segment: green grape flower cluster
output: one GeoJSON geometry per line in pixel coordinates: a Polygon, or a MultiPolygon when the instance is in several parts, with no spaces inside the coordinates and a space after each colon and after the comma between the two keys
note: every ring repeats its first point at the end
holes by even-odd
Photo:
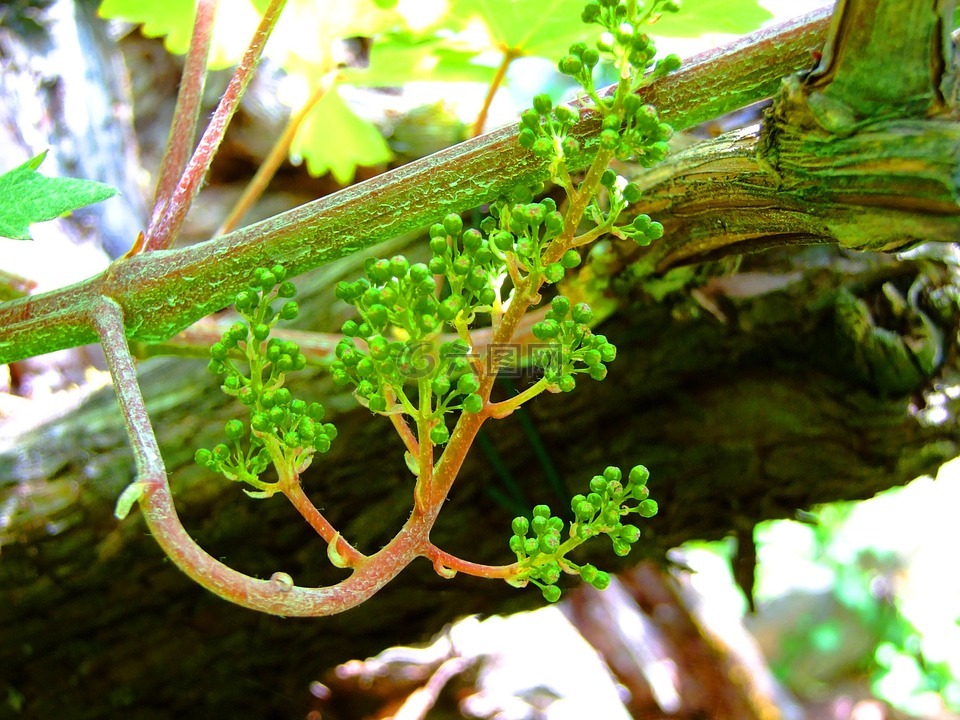
{"type": "MultiPolygon", "coordinates": [[[[469,255],[450,243],[452,233],[459,237],[463,225],[458,215],[449,215],[443,224],[436,225],[432,231],[436,251],[430,267],[421,263],[411,264],[401,255],[388,260],[372,259],[366,263],[366,277],[356,281],[339,283],[335,291],[337,297],[359,310],[360,322],[349,320],[342,326],[344,338],[338,343],[330,370],[336,384],[354,386],[357,399],[375,413],[407,412],[414,417],[423,418],[423,409],[412,402],[404,388],[409,382],[424,383],[423,389],[435,397],[436,405],[428,409],[429,419],[437,419],[449,410],[481,411],[483,403],[478,394],[479,381],[472,371],[468,357],[469,345],[460,339],[439,343],[433,342],[445,325],[455,326],[471,321],[477,311],[488,309],[493,300],[487,280],[491,262],[482,252],[479,260],[476,255],[487,247],[486,240],[475,246],[476,236],[470,231],[463,233],[465,246],[476,248],[469,255]],[[433,270],[440,270],[439,261],[443,261],[443,269],[454,291],[442,301],[437,299],[438,289],[433,270]],[[484,274],[484,284],[471,282],[475,269],[484,274]]],[[[436,422],[430,437],[437,444],[446,442],[450,434],[443,422],[436,422]]]]}
{"type": "Polygon", "coordinates": [[[223,377],[221,388],[224,393],[237,399],[251,410],[249,423],[234,418],[225,423],[224,432],[227,442],[218,443],[211,449],[200,448],[194,456],[197,463],[234,481],[243,482],[257,488],[258,492],[246,492],[255,497],[267,497],[277,490],[275,485],[258,479],[271,463],[283,463],[297,473],[308,467],[314,454],[327,452],[336,436],[336,427],[330,423],[323,423],[324,409],[320,403],[295,399],[284,385],[287,373],[302,370],[306,364],[306,359],[296,342],[269,337],[279,320],[291,320],[299,314],[299,307],[293,299],[297,291],[280,264],[270,268],[257,268],[250,284],[236,296],[235,306],[242,320],[233,323],[211,348],[208,370],[223,377]],[[246,361],[247,371],[242,371],[235,361],[240,356],[246,361]],[[273,306],[277,300],[284,301],[278,309],[273,306]]]}
{"type": "Polygon", "coordinates": [[[533,509],[531,521],[522,516],[514,518],[509,546],[516,556],[520,572],[510,582],[516,585],[524,585],[529,582],[539,586],[547,601],[556,602],[562,593],[556,584],[563,573],[575,574],[598,589],[604,589],[610,582],[609,575],[590,564],[578,565],[566,557],[569,552],[591,538],[600,535],[608,535],[616,555],[625,556],[640,537],[640,530],[634,525],[622,522],[622,518],[632,513],[648,519],[657,513],[657,503],[651,499],[646,484],[650,474],[644,466],[638,465],[631,469],[625,485],[621,470],[614,466],[607,467],[602,474],[591,478],[588,495],[578,494],[570,501],[574,518],[564,539],[565,522],[562,518],[552,515],[549,506],[539,505],[533,509]]]}
{"type": "MultiPolygon", "coordinates": [[[[654,0],[650,3],[619,0],[588,0],[581,14],[583,23],[598,25],[605,30],[596,41],[595,50],[584,43],[577,43],[570,47],[570,54],[561,60],[559,66],[560,71],[581,80],[581,73],[590,69],[601,59],[612,61],[624,72],[623,61],[627,62],[634,76],[641,76],[653,63],[656,52],[655,42],[642,30],[642,25],[659,12],[679,12],[679,3],[674,0],[654,0]],[[581,61],[578,68],[575,60],[581,61]]],[[[655,65],[655,74],[663,74],[679,67],[679,58],[670,54],[655,65]]],[[[585,86],[591,79],[583,76],[581,83],[585,86]]]]}
{"type": "MultiPolygon", "coordinates": [[[[583,42],[574,43],[558,65],[560,72],[574,78],[593,101],[593,109],[601,115],[600,147],[611,152],[620,160],[634,160],[646,168],[664,160],[672,130],[668,124],[660,122],[656,109],[642,102],[634,92],[642,86],[681,67],[677,55],[669,55],[655,62],[656,49],[654,41],[643,31],[643,27],[658,11],[676,12],[680,6],[671,0],[647,3],[618,0],[589,0],[581,14],[585,23],[598,25],[604,30],[592,48],[583,42]],[[609,98],[600,98],[594,85],[593,70],[601,60],[612,62],[620,72],[622,91],[609,98]]],[[[538,156],[551,161],[551,176],[561,181],[558,170],[564,159],[580,151],[580,142],[568,132],[580,117],[580,110],[563,105],[553,106],[548,95],[534,97],[533,108],[521,114],[519,142],[538,156]]]]}
{"type": "MultiPolygon", "coordinates": [[[[464,452],[468,443],[448,446],[435,464],[428,453],[451,438],[446,413],[481,414],[487,402],[491,418],[502,418],[543,391],[568,392],[575,388],[577,373],[602,381],[618,350],[605,336],[592,332],[593,310],[560,294],[530,331],[538,342],[530,344],[528,357],[543,374],[540,380],[508,400],[489,402],[490,380],[500,369],[490,347],[474,348],[471,328],[481,316],[488,316],[495,343],[509,342],[518,327],[517,305],[523,311],[540,303],[544,286],[561,282],[582,260],[580,249],[607,232],[646,245],[662,236],[665,228],[641,213],[628,226],[615,225],[624,210],[641,199],[641,189],[605,166],[614,158],[634,160],[647,167],[663,159],[672,130],[635,93],[643,84],[678,67],[675,55],[654,63],[655,45],[641,29],[657,11],[677,9],[671,1],[589,0],[582,15],[586,22],[599,24],[604,31],[593,47],[577,42],[560,62],[560,71],[579,80],[601,125],[594,164],[580,181],[572,178],[570,158],[584,150],[572,130],[582,115],[578,108],[554,104],[547,95],[538,95],[520,120],[519,144],[549,164],[550,176],[570,200],[562,212],[553,198],[534,199],[543,188],[514,188],[507,197],[494,201],[478,227],[465,227],[460,215],[449,214],[429,229],[429,261],[411,264],[404,256],[366,261],[362,279],[337,284],[335,297],[355,308],[359,317],[345,322],[330,370],[336,384],[353,386],[357,400],[376,414],[407,415],[416,422],[416,432],[402,420],[394,423],[407,444],[407,466],[425,483],[433,482],[432,475],[419,476],[424,456],[440,476],[447,470],[446,452],[464,452]],[[594,87],[593,70],[603,60],[612,62],[621,75],[615,91],[602,99],[594,87]],[[593,222],[596,228],[576,234],[583,219],[593,222]]],[[[573,563],[566,554],[595,535],[607,535],[617,555],[625,555],[641,535],[637,526],[622,521],[629,514],[651,517],[658,505],[648,497],[646,467],[635,466],[624,481],[620,470],[612,466],[591,480],[589,494],[573,497],[570,528],[544,504],[536,506],[531,519],[515,518],[510,546],[518,558],[512,584],[539,586],[548,601],[559,599],[558,581],[563,573],[577,574],[597,588],[607,587],[611,577],[592,565],[573,563]]],[[[480,426],[466,417],[464,438],[480,426]]]]}
{"type": "Polygon", "coordinates": [[[571,307],[571,300],[560,294],[552,300],[550,309],[544,319],[533,326],[531,330],[537,339],[550,343],[550,347],[538,350],[534,356],[534,362],[541,368],[548,383],[563,392],[570,392],[576,387],[574,373],[586,373],[595,380],[603,380],[608,372],[605,363],[612,362],[616,356],[616,348],[604,335],[594,334],[588,325],[593,320],[593,312],[587,303],[579,303],[571,307]]]}
{"type": "Polygon", "coordinates": [[[504,253],[512,248],[513,238],[485,237],[481,231],[473,228],[464,230],[461,217],[451,213],[444,218],[443,222],[434,224],[429,232],[432,257],[427,267],[436,275],[445,278],[449,286],[449,295],[439,304],[438,312],[442,320],[454,328],[467,326],[474,321],[476,313],[489,312],[500,303],[500,291],[503,279],[505,260],[504,253]]]}

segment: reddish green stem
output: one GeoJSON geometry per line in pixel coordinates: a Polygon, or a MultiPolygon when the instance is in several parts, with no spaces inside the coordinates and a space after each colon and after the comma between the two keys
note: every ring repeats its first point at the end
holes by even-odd
{"type": "Polygon", "coordinates": [[[502,84],[511,63],[522,54],[514,48],[508,48],[504,50],[503,57],[489,86],[481,108],[474,123],[471,133],[472,137],[480,135],[483,131],[492,102],[497,91],[502,84]]]}
{"type": "Polygon", "coordinates": [[[300,127],[307,116],[328,91],[336,76],[336,71],[327,74],[307,103],[290,118],[285,128],[229,213],[215,235],[222,235],[230,232],[238,227],[243,217],[256,202],[267,188],[277,171],[288,155],[290,147],[300,127]]]}
{"type": "Polygon", "coordinates": [[[328,543],[336,542],[336,551],[348,566],[355,567],[366,561],[366,556],[347,542],[322,514],[304,493],[298,474],[290,478],[281,480],[281,490],[302,516],[321,537],[328,543]]]}
{"type": "Polygon", "coordinates": [[[251,79],[257,63],[282,10],[286,0],[271,0],[252,39],[194,153],[169,199],[159,209],[155,208],[154,213],[158,218],[145,238],[143,251],[148,252],[169,248],[178,235],[188,212],[225,134],[227,128],[251,79]]]}
{"type": "Polygon", "coordinates": [[[515,564],[494,566],[471,562],[460,558],[444,551],[430,543],[424,555],[428,559],[438,568],[438,572],[444,574],[442,570],[451,570],[473,576],[491,579],[505,579],[515,576],[519,567],[515,564]]]}
{"type": "Polygon", "coordinates": [[[110,298],[100,297],[91,308],[87,319],[98,333],[119,399],[137,470],[138,482],[146,483],[151,489],[166,484],[166,476],[161,455],[139,387],[133,362],[125,336],[123,311],[120,306],[110,298]]]}
{"type": "Polygon", "coordinates": [[[172,123],[160,169],[151,218],[146,236],[152,237],[156,225],[160,218],[159,214],[167,205],[187,165],[195,141],[206,77],[206,68],[218,0],[200,0],[197,5],[192,38],[181,77],[172,123]]]}

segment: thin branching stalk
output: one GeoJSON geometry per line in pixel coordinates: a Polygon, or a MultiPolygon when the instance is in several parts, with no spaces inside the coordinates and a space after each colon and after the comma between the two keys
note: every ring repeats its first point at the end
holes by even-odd
{"type": "MultiPolygon", "coordinates": [[[[253,578],[230,568],[208,554],[191,538],[181,523],[175,508],[160,452],[136,378],[136,371],[126,343],[122,308],[110,298],[100,298],[91,309],[87,321],[98,333],[117,392],[135,459],[137,479],[124,493],[127,507],[138,500],[148,528],[164,551],[182,571],[206,589],[244,607],[284,616],[318,616],[338,613],[362,603],[392,579],[415,558],[427,552],[429,530],[436,518],[438,509],[419,517],[412,517],[391,542],[373,556],[365,558],[336,534],[332,539],[336,552],[356,568],[346,580],[327,588],[305,588],[294,585],[287,574],[277,572],[268,580],[253,578]]],[[[292,498],[296,507],[306,506],[291,485],[292,498]]]]}
{"type": "Polygon", "coordinates": [[[328,543],[335,543],[335,550],[347,566],[354,567],[366,560],[366,556],[348,543],[308,498],[302,488],[299,473],[285,482],[281,481],[283,493],[315,531],[328,543]]]}
{"type": "MultiPolygon", "coordinates": [[[[495,566],[467,561],[440,549],[431,543],[424,556],[432,562],[435,567],[468,575],[490,579],[506,579],[516,575],[518,568],[516,563],[495,566]]],[[[444,574],[441,569],[440,574],[444,574]]]]}

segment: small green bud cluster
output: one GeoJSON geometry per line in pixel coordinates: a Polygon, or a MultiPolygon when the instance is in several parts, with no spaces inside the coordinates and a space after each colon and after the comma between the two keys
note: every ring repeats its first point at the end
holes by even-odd
{"type": "MultiPolygon", "coordinates": [[[[570,56],[582,58],[589,51],[591,59],[595,51],[600,58],[613,61],[623,71],[623,60],[627,61],[637,75],[641,75],[649,68],[656,54],[655,43],[641,28],[658,12],[677,12],[680,4],[673,0],[655,0],[649,3],[629,2],[625,0],[588,0],[580,16],[584,23],[598,25],[605,30],[596,41],[596,51],[582,43],[571,47],[570,56]]],[[[655,73],[663,74],[680,66],[675,55],[657,62],[655,73]]],[[[576,66],[568,62],[568,70],[576,66]]],[[[561,61],[561,73],[565,70],[561,61]]],[[[571,71],[566,73],[576,76],[571,71]]]]}
{"type": "MultiPolygon", "coordinates": [[[[593,47],[583,42],[574,43],[559,63],[560,72],[576,78],[593,104],[592,110],[599,115],[601,126],[598,138],[600,148],[621,161],[634,161],[644,167],[650,167],[662,161],[668,153],[672,127],[661,121],[655,108],[642,102],[636,91],[642,86],[680,67],[680,59],[673,54],[653,63],[657,48],[643,29],[660,11],[676,12],[680,5],[669,0],[652,0],[647,3],[623,0],[589,0],[582,11],[583,22],[598,25],[604,30],[593,47]],[[594,87],[593,68],[603,59],[611,61],[620,72],[620,80],[613,95],[601,98],[594,87]]],[[[579,120],[580,110],[562,105],[555,107],[547,95],[534,97],[533,108],[520,115],[519,143],[539,157],[548,160],[551,178],[571,195],[575,190],[565,159],[580,150],[579,142],[571,133],[573,125],[579,120]]],[[[620,237],[632,239],[643,247],[663,235],[663,227],[645,215],[638,216],[631,225],[616,227],[615,223],[621,212],[640,198],[639,187],[622,179],[610,168],[603,173],[600,184],[606,188],[607,203],[600,205],[597,185],[592,185],[586,216],[604,231],[609,230],[620,237]]],[[[554,282],[563,277],[564,270],[580,263],[579,254],[568,252],[561,262],[555,262],[545,274],[547,280],[554,282]]]]}
{"type": "MultiPolygon", "coordinates": [[[[436,399],[435,416],[456,409],[478,413],[484,404],[478,393],[479,381],[473,373],[467,355],[470,351],[468,344],[460,339],[437,344],[435,338],[445,325],[469,324],[477,311],[490,311],[490,305],[498,299],[491,286],[490,276],[496,263],[487,240],[477,231],[463,231],[460,216],[451,215],[431,230],[434,255],[429,266],[421,263],[411,265],[402,255],[389,260],[371,259],[366,266],[366,277],[354,282],[342,282],[334,289],[338,298],[356,307],[361,321],[349,320],[341,327],[344,335],[335,350],[336,359],[331,365],[331,375],[338,385],[354,385],[357,399],[372,411],[378,413],[406,412],[416,417],[421,413],[406,397],[404,385],[411,381],[423,382],[436,399]],[[433,270],[442,271],[454,291],[442,301],[438,300],[438,286],[433,270]],[[481,275],[482,283],[470,280],[481,275]],[[397,332],[406,339],[396,339],[397,332]]],[[[431,436],[436,443],[444,443],[450,436],[442,420],[434,425],[431,436]]]]}
{"type": "Polygon", "coordinates": [[[281,264],[269,268],[258,268],[248,286],[236,295],[235,306],[242,320],[232,324],[211,348],[208,370],[223,377],[221,389],[250,409],[249,424],[235,418],[227,422],[224,431],[228,443],[218,443],[212,450],[199,449],[194,456],[197,463],[232,480],[248,483],[262,490],[270,486],[258,480],[259,475],[277,458],[284,457],[299,471],[308,466],[315,452],[327,452],[337,432],[331,423],[322,423],[324,409],[322,405],[293,398],[292,393],[284,386],[286,373],[304,369],[307,361],[296,342],[269,337],[278,320],[294,319],[300,311],[294,300],[296,289],[281,264]],[[235,356],[244,357],[249,371],[243,372],[234,361],[235,356]],[[285,300],[277,310],[272,303],[285,300]]]}
{"type": "MultiPolygon", "coordinates": [[[[654,107],[644,104],[634,93],[640,86],[679,68],[681,60],[674,54],[655,62],[656,48],[652,39],[642,29],[657,11],[678,11],[677,3],[658,0],[648,3],[627,2],[623,0],[589,0],[581,15],[585,23],[598,25],[604,30],[592,48],[583,42],[574,43],[559,63],[559,71],[575,78],[594,102],[602,123],[599,139],[602,148],[613,151],[618,160],[635,159],[646,168],[658,163],[666,156],[672,130],[669,125],[660,122],[654,107]],[[593,80],[593,69],[601,59],[608,59],[619,69],[622,80],[630,80],[613,98],[601,99],[597,94],[593,80]],[[652,67],[653,72],[645,76],[645,72],[652,67]]],[[[522,114],[519,135],[520,144],[538,156],[551,161],[551,175],[558,180],[558,168],[564,158],[580,150],[579,142],[568,134],[580,111],[563,105],[553,108],[549,98],[541,95],[534,98],[534,108],[522,114]]]]}
{"type": "Polygon", "coordinates": [[[600,60],[600,53],[598,49],[589,47],[584,42],[578,42],[570,45],[568,54],[561,58],[558,64],[559,73],[573,77],[585,90],[593,90],[593,70],[600,60]]]}
{"type": "Polygon", "coordinates": [[[403,385],[402,359],[408,355],[408,345],[406,341],[389,340],[380,333],[366,339],[366,349],[360,347],[348,333],[353,332],[358,324],[354,321],[349,321],[344,326],[345,337],[339,341],[335,349],[336,360],[331,364],[331,375],[335,383],[342,386],[352,384],[355,388],[358,399],[372,411],[380,413],[388,411],[389,387],[403,385]]]}
{"type": "MultiPolygon", "coordinates": [[[[607,209],[602,208],[597,198],[593,198],[586,211],[589,218],[599,225],[612,225],[627,206],[638,201],[642,192],[636,184],[627,182],[623,177],[617,175],[613,170],[608,168],[601,176],[600,183],[607,191],[607,209]]],[[[648,246],[650,242],[663,236],[664,229],[661,223],[654,221],[646,214],[638,214],[631,224],[611,228],[612,232],[622,238],[631,239],[641,246],[648,246]]]]}
{"type": "Polygon", "coordinates": [[[247,429],[243,422],[237,419],[232,419],[225,424],[224,433],[230,444],[219,442],[211,449],[201,448],[197,450],[194,457],[197,464],[219,474],[232,481],[247,482],[254,479],[253,485],[259,487],[257,478],[271,463],[269,452],[261,443],[250,443],[249,450],[244,450],[240,442],[246,433],[247,429]]]}
{"type": "Polygon", "coordinates": [[[304,400],[294,399],[287,388],[279,388],[274,391],[269,389],[263,393],[257,410],[251,417],[250,426],[255,433],[274,437],[292,451],[303,449],[310,453],[314,451],[324,453],[328,451],[337,434],[336,428],[330,423],[322,423],[325,412],[324,408],[320,403],[314,402],[307,405],[304,400]]]}
{"type": "MultiPolygon", "coordinates": [[[[332,377],[338,385],[352,385],[359,402],[375,413],[386,414],[405,411],[414,416],[420,415],[407,398],[404,385],[412,381],[424,381],[436,400],[435,414],[441,414],[449,410],[461,409],[471,412],[479,412],[483,405],[481,397],[477,393],[479,381],[473,373],[467,355],[469,348],[466,343],[459,339],[441,343],[438,348],[434,343],[392,340],[378,334],[366,339],[365,348],[358,345],[352,337],[345,337],[338,344],[335,351],[337,359],[331,366],[332,377]]],[[[434,427],[437,443],[445,443],[448,436],[434,427]]]]}
{"type": "Polygon", "coordinates": [[[440,327],[436,297],[436,284],[432,273],[425,263],[411,263],[401,254],[390,259],[370,258],[365,263],[365,277],[353,282],[339,282],[334,290],[337,298],[356,307],[361,317],[361,322],[349,321],[344,324],[343,331],[346,336],[360,338],[366,340],[383,333],[389,326],[401,329],[407,337],[415,341],[420,340],[439,331],[440,327]]]}
{"type": "Polygon", "coordinates": [[[451,213],[444,218],[442,223],[433,224],[429,232],[432,257],[428,265],[431,272],[446,279],[449,286],[449,293],[439,305],[438,312],[441,319],[452,327],[471,324],[477,311],[489,313],[500,301],[500,288],[504,272],[505,252],[512,249],[513,239],[484,233],[474,227],[464,230],[462,220],[459,215],[451,213]]]}
{"type": "Polygon", "coordinates": [[[550,343],[550,347],[534,352],[533,361],[541,368],[548,383],[563,392],[571,392],[576,386],[575,373],[586,373],[595,380],[603,380],[608,372],[605,363],[612,362],[616,357],[616,347],[603,335],[594,335],[589,326],[594,314],[588,304],[581,303],[571,306],[571,301],[561,294],[552,300],[550,309],[543,320],[535,324],[531,330],[538,340],[550,343]]]}
{"type": "Polygon", "coordinates": [[[561,103],[555,106],[548,95],[542,94],[533,98],[533,108],[525,111],[521,114],[519,141],[522,147],[529,149],[537,156],[546,159],[550,159],[554,168],[563,160],[580,152],[580,143],[576,138],[568,134],[570,129],[580,118],[579,109],[561,103]]]}
{"type": "Polygon", "coordinates": [[[580,264],[580,256],[576,250],[566,253],[560,261],[543,265],[542,257],[547,247],[564,231],[564,219],[553,199],[547,197],[538,202],[515,202],[511,199],[503,199],[490,205],[491,217],[484,220],[481,226],[490,232],[494,243],[506,252],[511,252],[515,256],[517,269],[525,276],[535,272],[547,283],[553,284],[562,281],[567,270],[580,264]]]}
{"type": "Polygon", "coordinates": [[[621,523],[621,517],[634,512],[644,518],[654,517],[658,510],[656,501],[650,499],[647,484],[649,472],[643,465],[632,467],[624,486],[621,470],[614,466],[607,467],[602,474],[592,477],[589,486],[590,491],[588,495],[577,494],[571,501],[571,507],[576,521],[571,525],[571,535],[584,540],[597,535],[604,534],[611,538],[615,554],[621,556],[628,555],[631,546],[640,538],[640,531],[635,525],[621,523]],[[635,505],[627,504],[636,501],[635,505]]]}
{"type": "Polygon", "coordinates": [[[654,221],[647,214],[638,214],[629,225],[620,226],[616,229],[616,233],[622,237],[629,238],[635,241],[638,245],[643,246],[649,245],[651,241],[658,239],[663,236],[664,230],[662,223],[654,221]]]}
{"type": "Polygon", "coordinates": [[[650,474],[644,466],[638,465],[631,470],[625,486],[620,468],[610,466],[590,481],[590,494],[574,496],[571,506],[575,519],[563,539],[565,524],[562,518],[552,515],[547,504],[534,507],[531,521],[522,516],[514,518],[509,546],[516,555],[520,573],[510,581],[519,587],[530,581],[539,587],[548,602],[556,602],[562,593],[556,585],[562,573],[575,574],[598,589],[605,589],[610,583],[609,575],[590,564],[578,565],[565,557],[569,552],[590,538],[603,534],[610,538],[616,555],[626,556],[641,534],[635,525],[623,523],[620,518],[634,512],[647,519],[657,513],[657,505],[650,497],[646,484],[650,474]]]}
{"type": "MultiPolygon", "coordinates": [[[[512,525],[513,534],[509,542],[511,550],[515,553],[522,572],[514,582],[521,585],[531,582],[540,588],[545,599],[550,602],[556,602],[562,593],[557,585],[563,570],[572,571],[574,566],[563,558],[563,541],[562,534],[566,524],[561,517],[552,515],[548,505],[538,505],[533,509],[532,520],[528,521],[526,517],[521,516],[514,518],[512,525]]],[[[598,579],[595,575],[595,581],[603,582],[603,574],[598,579]]]]}
{"type": "Polygon", "coordinates": [[[634,160],[644,167],[651,167],[662,161],[669,151],[668,141],[674,132],[669,124],[660,122],[656,109],[651,105],[643,103],[637,95],[629,94],[623,98],[623,118],[613,113],[603,118],[600,139],[601,147],[612,150],[617,158],[624,161],[634,160]]]}
{"type": "MultiPolygon", "coordinates": [[[[229,377],[238,375],[228,358],[237,349],[245,350],[247,346],[263,350],[272,329],[280,319],[293,320],[299,313],[299,305],[291,299],[296,295],[296,289],[292,282],[285,280],[286,272],[282,265],[276,265],[271,268],[257,268],[249,285],[236,296],[235,307],[245,322],[235,322],[224,334],[221,339],[211,347],[208,368],[212,373],[229,377]],[[287,301],[277,310],[272,303],[278,299],[287,301]]],[[[295,342],[274,348],[270,367],[272,376],[276,377],[284,372],[304,369],[306,361],[295,342]],[[285,356],[282,363],[278,363],[281,355],[285,356]]],[[[250,393],[240,393],[228,383],[224,390],[228,394],[237,395],[244,404],[249,405],[250,393]]]]}
{"type": "Polygon", "coordinates": [[[482,410],[484,403],[480,393],[480,380],[473,372],[465,355],[467,349],[464,342],[457,340],[440,347],[441,356],[446,356],[430,382],[430,390],[435,399],[433,415],[436,421],[430,432],[430,440],[437,445],[446,443],[449,439],[450,433],[444,419],[445,413],[452,410],[461,410],[465,412],[478,413],[482,410]]]}

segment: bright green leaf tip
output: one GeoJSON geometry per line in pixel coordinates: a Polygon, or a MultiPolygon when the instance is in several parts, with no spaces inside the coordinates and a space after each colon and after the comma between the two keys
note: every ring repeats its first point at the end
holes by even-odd
{"type": "Polygon", "coordinates": [[[341,555],[337,549],[337,545],[341,537],[338,531],[327,545],[327,556],[332,565],[335,567],[343,569],[349,567],[349,565],[345,558],[341,555]]]}
{"type": "Polygon", "coordinates": [[[103,183],[73,178],[51,178],[40,174],[37,169],[48,154],[44,151],[29,161],[0,176],[0,237],[16,240],[32,240],[29,230],[31,224],[55,219],[72,211],[104,200],[117,194],[117,190],[103,183]]]}
{"type": "Polygon", "coordinates": [[[135,481],[127,486],[121,494],[116,503],[114,514],[118,520],[122,520],[126,518],[133,506],[144,494],[146,490],[146,484],[140,481],[135,481]]]}

